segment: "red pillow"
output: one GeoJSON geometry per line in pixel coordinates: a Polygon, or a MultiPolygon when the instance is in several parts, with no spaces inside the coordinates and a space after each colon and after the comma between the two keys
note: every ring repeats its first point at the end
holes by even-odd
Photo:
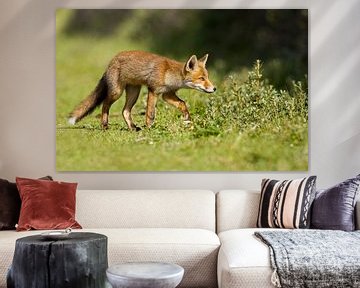
{"type": "MultiPolygon", "coordinates": [[[[15,225],[17,224],[19,217],[21,204],[21,200],[19,194],[16,184],[8,181],[4,179],[0,179],[0,230],[14,230],[16,229],[15,225]]],[[[47,176],[43,177],[38,179],[52,180],[52,176],[47,176]]]]}
{"type": "Polygon", "coordinates": [[[17,231],[31,230],[52,229],[82,228],[79,223],[75,220],[75,198],[77,183],[70,183],[22,178],[17,177],[16,182],[22,202],[21,207],[17,231]]]}

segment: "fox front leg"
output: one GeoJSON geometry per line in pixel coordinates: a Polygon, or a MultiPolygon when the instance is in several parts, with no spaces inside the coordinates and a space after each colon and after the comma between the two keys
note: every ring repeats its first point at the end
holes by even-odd
{"type": "Polygon", "coordinates": [[[155,113],[156,105],[158,97],[150,88],[148,91],[147,105],[146,114],[146,125],[149,129],[151,127],[154,121],[155,117],[155,113]]]}
{"type": "Polygon", "coordinates": [[[169,104],[176,107],[177,108],[182,112],[184,121],[185,123],[189,123],[191,122],[191,118],[185,102],[182,100],[173,92],[174,93],[164,93],[163,96],[164,101],[165,101],[169,104]]]}

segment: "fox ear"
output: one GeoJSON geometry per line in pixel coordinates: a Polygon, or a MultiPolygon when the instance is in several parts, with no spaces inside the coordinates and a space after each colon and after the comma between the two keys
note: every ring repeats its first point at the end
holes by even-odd
{"type": "Polygon", "coordinates": [[[198,61],[196,56],[194,55],[192,55],[186,63],[185,67],[186,71],[190,71],[194,70],[195,66],[196,66],[198,61]]]}
{"type": "Polygon", "coordinates": [[[198,60],[198,61],[203,63],[204,67],[205,66],[208,58],[208,54],[205,54],[203,57],[198,60]]]}

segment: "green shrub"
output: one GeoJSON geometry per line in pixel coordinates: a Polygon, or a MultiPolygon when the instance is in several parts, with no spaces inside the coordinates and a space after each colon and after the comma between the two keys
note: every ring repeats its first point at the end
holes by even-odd
{"type": "Polygon", "coordinates": [[[290,128],[294,130],[299,130],[300,133],[307,129],[308,109],[307,93],[303,88],[301,82],[297,82],[293,81],[290,91],[278,90],[268,82],[268,80],[263,78],[262,63],[258,59],[254,64],[253,68],[250,72],[249,70],[247,80],[241,83],[240,74],[235,74],[228,76],[221,87],[222,93],[216,93],[211,95],[206,103],[202,119],[199,119],[199,126],[206,127],[210,131],[217,131],[217,133],[227,133],[231,131],[245,132],[252,131],[262,132],[267,131],[280,132],[281,130],[290,128]]]}

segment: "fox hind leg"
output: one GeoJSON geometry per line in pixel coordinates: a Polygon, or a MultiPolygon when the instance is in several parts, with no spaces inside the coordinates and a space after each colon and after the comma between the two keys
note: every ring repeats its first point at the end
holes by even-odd
{"type": "Polygon", "coordinates": [[[177,108],[182,112],[184,121],[185,123],[189,123],[191,122],[191,118],[188,110],[186,105],[184,101],[179,98],[176,94],[172,92],[173,93],[164,93],[163,96],[164,101],[165,101],[169,104],[176,107],[177,108]]]}
{"type": "Polygon", "coordinates": [[[131,111],[133,107],[138,99],[141,88],[141,86],[139,85],[126,85],[125,92],[126,90],[126,101],[123,110],[123,116],[130,130],[138,131],[141,129],[138,127],[134,125],[131,115],[131,111]]]}
{"type": "Polygon", "coordinates": [[[101,124],[103,129],[108,129],[108,125],[109,111],[111,106],[115,101],[119,99],[123,92],[123,88],[119,85],[121,84],[118,84],[114,85],[109,85],[109,88],[107,96],[103,102],[102,111],[101,124]]]}

